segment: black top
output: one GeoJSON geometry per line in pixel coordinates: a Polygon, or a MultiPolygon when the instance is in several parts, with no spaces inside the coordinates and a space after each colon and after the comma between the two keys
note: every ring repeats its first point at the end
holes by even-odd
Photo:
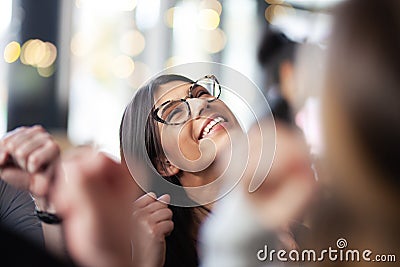
{"type": "Polygon", "coordinates": [[[32,198],[28,192],[16,189],[2,180],[0,178],[0,223],[2,225],[10,230],[20,234],[35,242],[40,246],[44,246],[44,238],[41,223],[34,213],[35,206],[32,198]]]}

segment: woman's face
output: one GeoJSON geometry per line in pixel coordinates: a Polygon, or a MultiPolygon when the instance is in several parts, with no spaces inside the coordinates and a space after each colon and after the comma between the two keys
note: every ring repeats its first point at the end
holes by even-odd
{"type": "MultiPolygon", "coordinates": [[[[185,123],[178,125],[170,125],[158,122],[158,128],[161,138],[161,143],[168,162],[176,171],[183,170],[183,176],[187,175],[196,176],[196,178],[184,179],[181,182],[183,186],[198,186],[206,184],[214,180],[218,175],[215,162],[225,155],[226,150],[230,145],[229,131],[240,128],[238,123],[235,117],[225,103],[218,99],[209,103],[210,96],[208,92],[204,87],[198,86],[192,90],[192,98],[188,98],[190,88],[192,84],[179,81],[173,81],[160,86],[155,95],[155,108],[170,100],[182,99],[186,99],[190,109],[190,115],[185,123]],[[199,169],[198,167],[203,165],[205,166],[199,169]]],[[[171,114],[174,111],[167,111],[171,114]]]]}

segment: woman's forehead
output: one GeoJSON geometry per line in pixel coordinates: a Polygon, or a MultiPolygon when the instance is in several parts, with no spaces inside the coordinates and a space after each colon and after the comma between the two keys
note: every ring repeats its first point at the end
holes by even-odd
{"type": "Polygon", "coordinates": [[[156,91],[154,96],[155,106],[159,105],[165,102],[166,101],[173,99],[177,99],[184,98],[188,95],[189,89],[191,84],[183,81],[173,81],[164,84],[158,87],[156,91]]]}

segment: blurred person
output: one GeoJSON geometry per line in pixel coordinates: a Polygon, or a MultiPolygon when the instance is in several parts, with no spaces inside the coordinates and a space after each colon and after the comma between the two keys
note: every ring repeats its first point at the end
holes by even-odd
{"type": "MultiPolygon", "coordinates": [[[[0,140],[0,161],[2,193],[2,203],[0,209],[4,211],[4,220],[1,220],[8,226],[13,225],[18,229],[23,225],[32,230],[32,234],[36,233],[40,243],[43,244],[43,234],[41,222],[35,214],[35,207],[47,209],[45,202],[47,189],[50,182],[54,175],[56,158],[57,159],[60,151],[48,134],[39,126],[35,126],[30,128],[22,127],[10,132],[0,140]],[[32,196],[28,193],[31,192],[32,196]]],[[[54,230],[43,225],[44,230],[50,232],[54,232],[54,230]]]]}
{"type": "MultiPolygon", "coordinates": [[[[265,173],[258,169],[266,168],[268,149],[275,147],[267,144],[273,143],[271,136],[262,135],[259,128],[254,126],[250,129],[249,137],[252,141],[250,144],[249,163],[245,176],[238,186],[217,204],[213,216],[208,219],[202,229],[203,255],[201,266],[211,267],[222,266],[232,267],[267,266],[285,266],[289,263],[270,259],[267,251],[277,251],[282,249],[288,251],[303,247],[303,242],[309,233],[308,229],[302,224],[302,220],[307,211],[315,189],[315,182],[308,150],[300,130],[284,122],[276,120],[276,148],[272,165],[260,187],[254,192],[248,191],[251,179],[265,173]]],[[[265,119],[260,125],[261,128],[275,127],[272,122],[265,119]]]]}
{"type": "Polygon", "coordinates": [[[293,114],[296,100],[296,90],[295,71],[296,65],[295,61],[298,44],[290,39],[283,33],[276,30],[268,29],[265,33],[259,46],[258,53],[258,61],[263,66],[266,82],[265,86],[266,96],[274,116],[290,123],[294,122],[293,114]]]}
{"type": "Polygon", "coordinates": [[[6,139],[11,137],[8,136],[1,139],[0,142],[0,223],[4,226],[21,234],[31,238],[37,241],[39,245],[44,245],[43,233],[40,220],[34,215],[35,205],[34,201],[29,192],[19,189],[15,183],[10,184],[4,181],[9,177],[9,170],[13,163],[5,146],[6,139]]]}
{"type": "MultiPolygon", "coordinates": [[[[43,219],[43,212],[49,212],[54,211],[47,199],[50,184],[54,178],[60,155],[60,150],[58,146],[51,136],[45,131],[43,127],[37,125],[30,127],[20,127],[6,134],[0,141],[0,160],[1,176],[2,182],[6,182],[10,185],[25,192],[20,194],[31,195],[30,200],[31,204],[30,216],[34,218],[34,222],[40,226],[39,218],[43,219]]],[[[51,226],[47,224],[42,224],[46,247],[56,252],[63,255],[63,250],[61,238],[61,233],[59,227],[51,226]]]]}
{"type": "Polygon", "coordinates": [[[295,75],[297,66],[295,61],[298,44],[287,37],[282,33],[274,30],[268,30],[264,36],[259,48],[258,59],[265,69],[266,89],[266,96],[275,120],[276,132],[276,150],[270,171],[260,172],[258,164],[267,165],[267,154],[269,149],[275,149],[271,144],[273,137],[262,134],[259,127],[264,128],[273,127],[274,123],[265,119],[258,125],[253,125],[249,132],[250,145],[249,164],[243,181],[226,197],[216,204],[214,215],[208,219],[202,230],[203,252],[202,266],[280,266],[288,264],[276,261],[272,263],[267,257],[265,263],[256,257],[266,244],[269,250],[287,249],[287,250],[303,248],[305,237],[311,233],[303,222],[305,216],[309,212],[309,208],[316,186],[309,149],[303,134],[294,121],[294,114],[297,98],[295,75]],[[267,175],[259,188],[254,192],[249,191],[250,178],[260,179],[259,175],[267,175]]]}
{"type": "MultiPolygon", "coordinates": [[[[0,142],[0,165],[2,169],[1,177],[2,183],[6,182],[16,187],[20,188],[21,192],[29,196],[32,206],[29,215],[35,219],[35,223],[40,226],[40,222],[38,218],[43,222],[44,234],[46,246],[50,251],[59,255],[65,257],[65,247],[61,231],[73,227],[79,227],[74,231],[85,228],[86,217],[81,217],[81,225],[76,225],[72,226],[69,222],[62,224],[63,229],[57,225],[61,222],[54,205],[50,198],[50,194],[54,192],[53,184],[58,176],[57,180],[62,180],[64,176],[60,168],[60,149],[49,133],[48,133],[40,126],[35,126],[31,127],[20,127],[8,133],[0,142]],[[33,205],[33,201],[28,192],[34,196],[35,205],[33,205]],[[33,211],[36,204],[36,212],[33,211]]],[[[122,201],[118,204],[119,208],[125,212],[128,217],[126,221],[130,223],[129,219],[132,209],[126,211],[121,207],[126,203],[130,203],[136,199],[139,195],[138,191],[129,175],[122,178],[125,181],[124,188],[129,190],[128,200],[122,201]]],[[[72,246],[68,246],[68,252],[81,263],[87,263],[79,257],[82,254],[75,255],[77,244],[82,244],[84,240],[90,240],[87,235],[79,242],[75,242],[72,246]]],[[[64,185],[63,189],[59,189],[57,194],[65,198],[69,188],[75,184],[61,183],[64,185]]],[[[68,205],[75,205],[74,201],[80,197],[78,190],[80,188],[75,188],[75,192],[68,201],[68,205]]],[[[98,256],[92,255],[87,250],[83,250],[79,253],[85,252],[87,256],[87,262],[94,259],[99,260],[103,259],[98,256]]],[[[86,203],[85,196],[82,195],[78,207],[73,207],[76,209],[88,206],[92,202],[86,203]]],[[[104,208],[99,210],[91,209],[86,209],[90,213],[105,211],[107,210],[104,208]]],[[[104,197],[99,190],[98,195],[99,200],[104,197]]],[[[125,244],[130,252],[129,240],[125,244]]],[[[17,209],[24,211],[24,207],[17,207],[17,209]]],[[[104,213],[104,216],[111,216],[111,213],[104,213]]],[[[9,223],[19,224],[18,220],[9,223]]],[[[97,263],[88,266],[101,266],[97,263]]],[[[130,228],[125,227],[123,231],[128,231],[130,228]]],[[[85,181],[82,177],[80,183],[85,181]]],[[[69,213],[65,217],[69,219],[69,213]]],[[[97,226],[93,222],[92,227],[97,226]]],[[[111,227],[107,231],[112,232],[111,227]]],[[[8,221],[13,218],[9,216],[8,221]]],[[[79,173],[75,176],[80,177],[79,173]]],[[[90,219],[93,214],[88,216],[90,219]]],[[[14,201],[16,206],[18,202],[14,201]]],[[[124,235],[130,235],[125,232],[124,235]]],[[[110,199],[106,200],[111,203],[110,199]]],[[[84,186],[81,190],[85,190],[84,186]]],[[[62,209],[63,213],[66,209],[62,209]]],[[[92,246],[96,246],[95,242],[92,246]]],[[[115,225],[112,227],[119,227],[115,225]]]]}
{"type": "Polygon", "coordinates": [[[40,126],[22,127],[10,132],[0,140],[0,166],[1,204],[2,217],[0,222],[1,226],[1,237],[2,264],[9,266],[31,266],[35,265],[48,266],[54,266],[58,263],[63,267],[65,263],[59,261],[44,250],[44,244],[54,252],[62,247],[58,233],[41,222],[36,212],[37,208],[47,209],[47,194],[49,185],[54,176],[55,168],[59,153],[59,149],[47,132],[40,126]]]}
{"type": "MultiPolygon", "coordinates": [[[[195,82],[185,77],[177,75],[163,75],[157,77],[139,89],[125,111],[123,121],[121,125],[121,145],[125,150],[122,156],[124,163],[129,166],[127,155],[134,158],[142,166],[146,165],[146,158],[150,159],[153,168],[167,181],[182,187],[182,194],[186,196],[189,202],[196,203],[197,199],[188,192],[188,188],[202,186],[213,182],[220,174],[221,170],[217,161],[223,161],[225,147],[229,145],[229,129],[241,129],[235,117],[225,103],[219,99],[219,93],[212,92],[203,86],[203,82],[211,83],[213,88],[221,86],[213,75],[209,75],[195,82]],[[210,164],[200,171],[196,169],[204,163],[195,160],[201,157],[199,148],[203,139],[211,139],[216,146],[216,155],[210,164]],[[182,164],[180,152],[187,158],[190,166],[183,168],[178,165],[182,164]]],[[[198,230],[203,221],[209,214],[211,210],[211,205],[200,205],[196,207],[188,207],[170,206],[171,213],[167,213],[156,215],[164,224],[160,230],[162,235],[155,234],[150,231],[150,235],[133,236],[133,256],[150,258],[154,261],[151,266],[198,266],[198,230]],[[153,245],[142,251],[139,244],[144,242],[148,242],[153,245]]],[[[155,205],[157,199],[153,196],[146,195],[137,200],[136,220],[140,222],[137,231],[142,232],[148,232],[149,224],[152,220],[151,206],[155,205]]],[[[205,152],[205,157],[209,158],[213,154],[205,152]]],[[[203,192],[208,195],[213,192],[203,192]]]]}
{"type": "MultiPolygon", "coordinates": [[[[132,179],[128,171],[108,157],[89,148],[80,148],[64,155],[61,164],[62,168],[57,169],[55,179],[49,184],[48,199],[55,207],[59,216],[63,218],[63,230],[67,247],[74,261],[82,267],[112,267],[145,266],[137,264],[132,260],[131,253],[130,239],[132,204],[132,179]]],[[[68,261],[62,260],[20,236],[0,226],[1,237],[0,242],[2,266],[79,266],[68,261]]]]}
{"type": "MultiPolygon", "coordinates": [[[[318,204],[320,211],[316,213],[313,225],[316,230],[314,243],[323,248],[330,246],[339,238],[347,239],[348,247],[361,250],[368,249],[372,251],[371,262],[354,262],[339,261],[331,262],[326,259],[320,266],[380,266],[384,263],[374,260],[375,254],[394,254],[398,262],[400,243],[399,234],[400,215],[398,206],[400,193],[400,166],[398,162],[400,155],[400,51],[400,5],[398,1],[384,0],[380,2],[356,0],[349,0],[341,4],[335,9],[334,16],[335,21],[329,45],[323,97],[323,119],[324,139],[326,143],[326,162],[329,172],[329,181],[324,184],[330,185],[324,190],[324,201],[318,204]]],[[[384,266],[398,266],[397,262],[385,262],[384,266]]]]}
{"type": "MultiPolygon", "coordinates": [[[[104,155],[97,155],[94,151],[81,149],[66,155],[61,164],[60,151],[57,144],[50,135],[40,125],[32,127],[20,127],[8,133],[0,142],[0,162],[2,183],[6,182],[21,189],[23,193],[29,192],[34,196],[36,207],[36,217],[32,208],[30,215],[37,219],[41,219],[45,228],[50,226],[46,223],[60,223],[62,217],[62,230],[59,226],[60,236],[45,236],[46,246],[53,252],[58,252],[53,247],[64,248],[61,232],[63,230],[68,253],[80,266],[132,266],[133,262],[131,255],[130,234],[131,227],[132,201],[136,199],[139,194],[128,171],[104,155]]],[[[37,266],[63,266],[67,263],[58,259],[31,243],[19,244],[23,242],[23,237],[17,237],[15,241],[9,243],[7,249],[7,257],[2,257],[9,266],[37,266]],[[11,259],[20,255],[21,259],[13,261],[11,259]],[[20,250],[9,251],[19,245],[20,250]],[[37,255],[29,252],[28,250],[36,251],[37,255]]],[[[4,231],[7,238],[13,236],[4,231]]],[[[13,223],[18,225],[18,220],[13,223]]]]}
{"type": "Polygon", "coordinates": [[[262,65],[266,82],[265,87],[266,96],[272,112],[276,120],[280,120],[298,126],[303,131],[305,140],[310,147],[310,153],[318,155],[322,149],[322,142],[319,132],[320,125],[319,123],[320,105],[318,100],[320,84],[322,79],[321,73],[323,64],[322,60],[323,56],[322,50],[317,45],[309,43],[294,41],[278,30],[268,28],[263,37],[258,49],[258,61],[262,65]]]}

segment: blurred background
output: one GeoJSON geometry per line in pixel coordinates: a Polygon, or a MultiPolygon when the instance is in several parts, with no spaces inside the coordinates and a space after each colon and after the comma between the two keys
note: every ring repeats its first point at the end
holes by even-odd
{"type": "Polygon", "coordinates": [[[289,39],[305,47],[296,64],[307,66],[308,73],[297,74],[301,96],[296,97],[295,105],[299,115],[295,120],[303,129],[310,143],[318,150],[318,104],[314,97],[316,84],[319,79],[317,72],[320,65],[308,51],[307,46],[311,45],[323,51],[330,26],[329,10],[341,0],[125,0],[0,0],[0,48],[3,54],[0,64],[0,135],[21,125],[41,124],[58,137],[65,144],[79,145],[93,144],[114,155],[119,155],[119,145],[118,132],[123,110],[137,88],[150,77],[168,67],[187,62],[210,61],[226,64],[248,76],[261,89],[265,91],[268,77],[257,58],[260,43],[266,31],[279,30],[289,39]]]}

